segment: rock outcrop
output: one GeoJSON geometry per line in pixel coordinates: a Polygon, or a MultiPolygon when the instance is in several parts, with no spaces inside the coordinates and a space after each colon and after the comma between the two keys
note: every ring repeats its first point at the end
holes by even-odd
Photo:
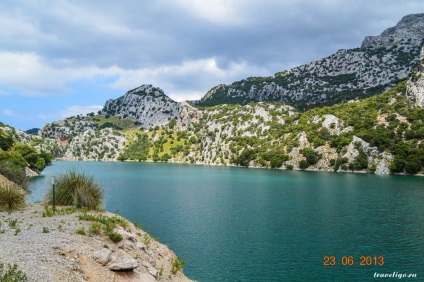
{"type": "Polygon", "coordinates": [[[253,101],[279,101],[293,105],[301,109],[322,105],[329,105],[354,99],[372,96],[386,90],[407,77],[418,62],[418,56],[424,36],[424,14],[405,16],[396,26],[385,31],[379,36],[366,37],[360,48],[341,50],[330,56],[292,69],[277,73],[273,76],[267,77],[252,77],[226,85],[219,85],[211,89],[197,104],[207,106],[225,103],[238,103],[243,104],[253,101]]]}
{"type": "Polygon", "coordinates": [[[408,80],[407,87],[407,95],[410,100],[414,102],[418,105],[422,107],[424,106],[424,45],[421,50],[420,57],[420,63],[418,72],[411,78],[408,80]]]}

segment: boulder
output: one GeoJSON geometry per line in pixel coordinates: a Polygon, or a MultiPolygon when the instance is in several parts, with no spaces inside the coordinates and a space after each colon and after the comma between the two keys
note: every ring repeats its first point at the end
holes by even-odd
{"type": "Polygon", "coordinates": [[[95,259],[104,266],[105,265],[110,261],[112,252],[108,249],[107,248],[103,248],[103,249],[99,251],[94,254],[95,259]]]}
{"type": "Polygon", "coordinates": [[[126,258],[119,261],[112,263],[109,265],[109,269],[113,271],[131,271],[136,268],[138,267],[138,263],[135,259],[131,258],[126,258]]]}

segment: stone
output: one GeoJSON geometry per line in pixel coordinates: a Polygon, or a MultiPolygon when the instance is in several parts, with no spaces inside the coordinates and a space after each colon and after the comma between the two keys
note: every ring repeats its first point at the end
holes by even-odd
{"type": "Polygon", "coordinates": [[[135,250],[136,246],[135,245],[132,241],[128,240],[125,240],[120,246],[120,248],[127,250],[135,250]]]}
{"type": "Polygon", "coordinates": [[[146,250],[147,248],[147,247],[144,243],[140,242],[137,242],[136,244],[136,248],[142,250],[146,250]]]}
{"type": "Polygon", "coordinates": [[[157,269],[153,267],[149,267],[148,270],[149,272],[152,276],[157,277],[158,273],[158,270],[157,269]]]}
{"type": "Polygon", "coordinates": [[[112,252],[108,249],[107,248],[103,248],[103,249],[99,251],[94,254],[95,259],[104,266],[105,265],[108,263],[111,258],[111,256],[112,252]]]}
{"type": "Polygon", "coordinates": [[[118,261],[110,264],[109,267],[110,270],[115,271],[131,271],[136,268],[138,267],[138,261],[132,258],[125,258],[123,259],[118,261]]]}
{"type": "Polygon", "coordinates": [[[138,241],[136,240],[136,236],[133,234],[124,230],[119,229],[118,231],[117,229],[117,233],[118,233],[124,237],[125,238],[127,238],[132,241],[134,242],[138,241]]]}

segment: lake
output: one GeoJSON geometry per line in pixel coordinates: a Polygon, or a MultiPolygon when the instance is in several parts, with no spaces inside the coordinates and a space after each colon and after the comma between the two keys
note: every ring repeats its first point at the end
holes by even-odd
{"type": "MultiPolygon", "coordinates": [[[[424,178],[409,176],[387,176],[364,174],[272,170],[156,163],[76,162],[56,161],[53,166],[47,167],[40,177],[33,179],[30,184],[32,192],[28,200],[32,202],[41,201],[44,195],[50,188],[50,177],[71,167],[92,174],[106,190],[105,209],[122,215],[134,222],[141,223],[144,229],[159,239],[160,243],[169,244],[174,252],[187,262],[183,270],[187,276],[198,281],[372,281],[375,273],[397,273],[415,274],[422,282],[424,270],[424,178]],[[324,266],[324,256],[334,256],[335,266],[324,266]],[[372,260],[371,265],[360,266],[361,256],[364,264],[372,260]],[[384,257],[384,265],[378,265],[384,257]]],[[[333,264],[333,258],[327,258],[327,264],[333,264]]]]}

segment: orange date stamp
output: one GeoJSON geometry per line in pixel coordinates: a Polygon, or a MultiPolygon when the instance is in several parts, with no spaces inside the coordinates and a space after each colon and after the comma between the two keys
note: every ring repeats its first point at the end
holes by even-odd
{"type": "Polygon", "coordinates": [[[335,256],[324,256],[324,258],[323,265],[326,266],[330,266],[329,267],[338,265],[347,266],[352,266],[356,265],[361,266],[383,266],[385,262],[384,257],[385,256],[361,256],[360,255],[359,260],[355,260],[354,256],[343,256],[339,259],[335,256]]]}

